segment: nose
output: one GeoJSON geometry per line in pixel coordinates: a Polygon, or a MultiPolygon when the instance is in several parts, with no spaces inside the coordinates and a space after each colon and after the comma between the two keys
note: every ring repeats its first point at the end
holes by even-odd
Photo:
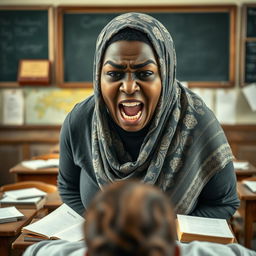
{"type": "Polygon", "coordinates": [[[120,91],[121,91],[127,94],[133,94],[140,89],[138,84],[135,78],[132,73],[128,73],[124,78],[122,81],[122,83],[120,87],[120,91]]]}

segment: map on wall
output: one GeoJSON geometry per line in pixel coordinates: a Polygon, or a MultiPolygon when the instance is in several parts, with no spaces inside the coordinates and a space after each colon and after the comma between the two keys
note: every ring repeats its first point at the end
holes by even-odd
{"type": "Polygon", "coordinates": [[[75,104],[82,101],[89,96],[93,94],[93,89],[55,89],[57,88],[49,89],[32,89],[28,88],[30,89],[25,89],[25,124],[53,125],[58,125],[62,124],[67,114],[71,111],[75,104]]]}

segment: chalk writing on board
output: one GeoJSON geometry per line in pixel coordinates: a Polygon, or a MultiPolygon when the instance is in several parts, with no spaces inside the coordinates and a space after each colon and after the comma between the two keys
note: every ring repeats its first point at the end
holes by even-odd
{"type": "MultiPolygon", "coordinates": [[[[230,36],[230,26],[229,13],[164,13],[151,12],[150,14],[164,24],[173,37],[176,49],[178,65],[177,72],[177,78],[182,81],[219,81],[224,82],[229,80],[230,52],[229,48],[230,36]]],[[[96,40],[98,35],[103,28],[118,13],[65,13],[63,16],[63,30],[64,82],[90,82],[94,79],[92,77],[93,71],[93,62],[96,40]]]]}
{"type": "Polygon", "coordinates": [[[246,45],[246,56],[245,61],[246,59],[245,68],[245,79],[246,83],[256,82],[256,42],[247,42],[246,45]]]}
{"type": "Polygon", "coordinates": [[[48,59],[48,10],[0,10],[0,78],[0,82],[9,81],[13,82],[17,80],[17,76],[18,64],[20,59],[48,59]]]}
{"type": "Polygon", "coordinates": [[[256,37],[256,8],[252,8],[252,7],[247,9],[247,36],[250,37],[256,37]]]}

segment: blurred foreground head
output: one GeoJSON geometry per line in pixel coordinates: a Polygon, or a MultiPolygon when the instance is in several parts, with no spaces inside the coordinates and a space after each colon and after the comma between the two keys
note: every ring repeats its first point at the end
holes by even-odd
{"type": "Polygon", "coordinates": [[[103,191],[99,192],[92,202],[86,214],[85,231],[85,238],[88,249],[88,256],[134,256],[138,255],[142,256],[170,256],[175,255],[175,243],[176,233],[174,218],[172,209],[169,199],[157,188],[153,186],[134,181],[120,181],[105,187],[103,191]]]}

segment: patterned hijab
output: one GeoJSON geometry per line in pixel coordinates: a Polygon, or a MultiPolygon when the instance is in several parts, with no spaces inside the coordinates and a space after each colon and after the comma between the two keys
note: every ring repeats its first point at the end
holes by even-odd
{"type": "Polygon", "coordinates": [[[131,178],[139,179],[143,182],[157,185],[170,196],[177,213],[188,214],[192,209],[202,189],[214,174],[224,168],[232,159],[232,154],[224,133],[214,115],[206,106],[200,98],[188,89],[184,88],[176,79],[176,56],[172,38],[166,28],[158,21],[149,15],[138,13],[126,13],[115,18],[107,24],[98,37],[94,65],[94,88],[95,108],[93,116],[92,151],[94,172],[99,186],[118,180],[131,178]],[[127,27],[144,32],[151,42],[157,55],[162,83],[162,92],[147,134],[143,141],[137,161],[133,162],[125,150],[119,135],[110,129],[108,121],[110,117],[100,91],[100,77],[102,61],[108,40],[115,34],[127,27]]]}

